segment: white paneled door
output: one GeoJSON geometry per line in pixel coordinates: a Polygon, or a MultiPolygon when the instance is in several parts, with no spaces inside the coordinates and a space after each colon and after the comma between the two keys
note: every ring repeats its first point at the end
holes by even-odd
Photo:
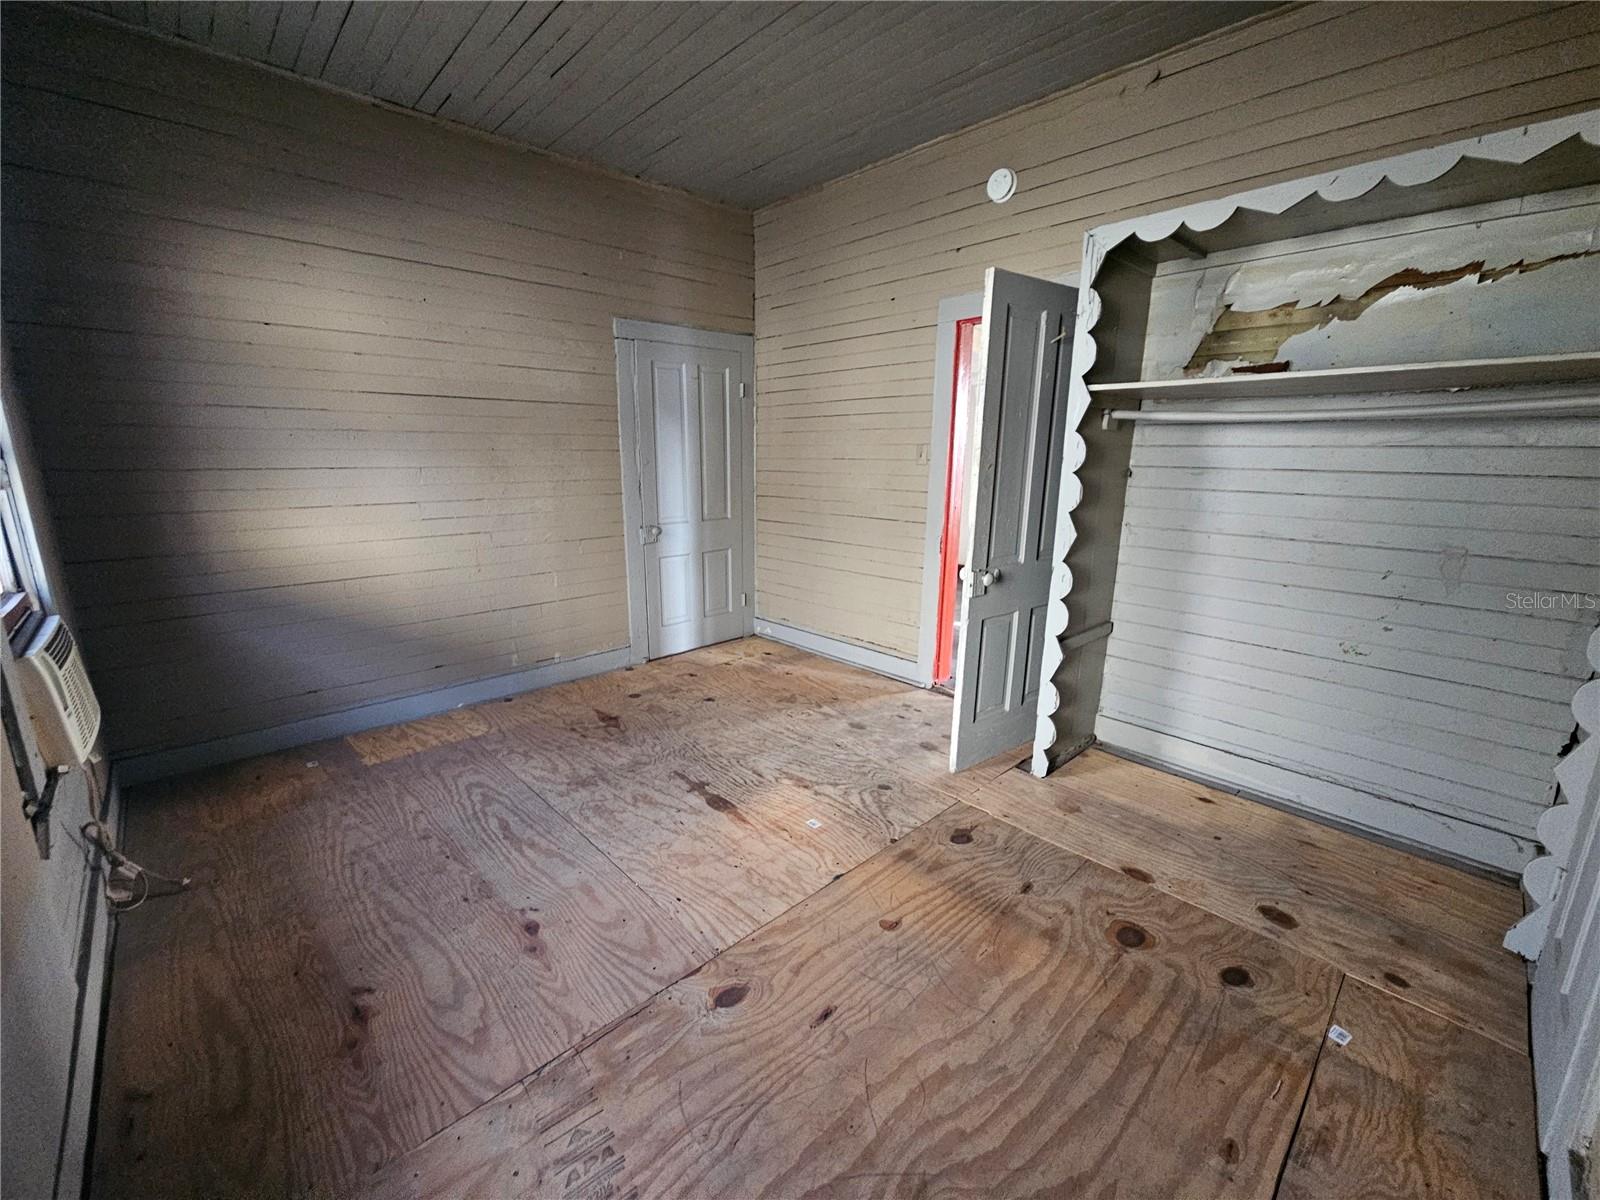
{"type": "Polygon", "coordinates": [[[748,634],[751,611],[749,547],[746,535],[750,488],[744,356],[738,350],[640,340],[633,343],[633,416],[638,478],[638,528],[632,532],[642,550],[644,621],[648,657],[657,658],[748,634]]]}
{"type": "Polygon", "coordinates": [[[983,322],[987,343],[982,355],[984,377],[977,391],[970,500],[966,507],[968,562],[963,578],[950,767],[958,771],[1032,739],[1052,572],[1057,488],[1060,480],[1076,289],[992,268],[987,275],[983,322]]]}

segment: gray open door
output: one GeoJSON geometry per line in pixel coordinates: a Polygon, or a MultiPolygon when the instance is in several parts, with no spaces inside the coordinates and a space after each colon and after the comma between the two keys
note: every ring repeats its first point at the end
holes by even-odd
{"type": "Polygon", "coordinates": [[[973,467],[966,506],[968,562],[963,575],[950,768],[958,771],[1032,740],[1051,579],[1057,489],[1059,484],[1077,291],[1073,288],[992,268],[987,272],[983,321],[986,340],[983,380],[976,399],[973,467]]]}

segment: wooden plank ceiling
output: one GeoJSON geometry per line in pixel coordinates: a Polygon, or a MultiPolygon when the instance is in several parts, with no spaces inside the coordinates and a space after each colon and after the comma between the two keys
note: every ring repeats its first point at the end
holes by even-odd
{"type": "Polygon", "coordinates": [[[760,207],[901,151],[1274,7],[1269,3],[648,3],[337,0],[238,3],[203,0],[108,1],[81,5],[122,21],[444,119],[744,207],[760,207]]]}

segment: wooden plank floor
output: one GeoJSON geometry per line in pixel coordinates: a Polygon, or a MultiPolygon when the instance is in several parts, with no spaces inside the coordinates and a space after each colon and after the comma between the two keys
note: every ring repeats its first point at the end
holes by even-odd
{"type": "Polygon", "coordinates": [[[130,854],[198,878],[192,893],[154,900],[120,921],[99,1115],[93,1196],[349,1197],[1254,1196],[1536,1196],[1527,1058],[1505,1044],[1525,1014],[1493,950],[1511,890],[1413,860],[1364,857],[1319,826],[1220,795],[1201,806],[1190,784],[1097,754],[1049,781],[1032,780],[1004,759],[954,778],[945,773],[949,700],[754,638],[499,702],[154,785],[130,798],[130,854]],[[1064,809],[1093,792],[1106,838],[1064,809]],[[1179,788],[1203,814],[1155,825],[1179,788]],[[1166,852],[1131,858],[1130,826],[1166,852]],[[1396,865],[1425,873],[1427,886],[1385,882],[1396,865]],[[1356,1035],[1344,1049],[1323,1040],[1335,1018],[1356,1035]],[[1310,895],[1261,889],[1291,875],[1310,895]],[[1451,1006],[1472,985],[1477,1007],[1451,1006]]]}

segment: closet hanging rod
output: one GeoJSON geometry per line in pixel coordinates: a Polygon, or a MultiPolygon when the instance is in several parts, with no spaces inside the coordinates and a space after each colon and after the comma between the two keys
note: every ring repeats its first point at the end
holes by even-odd
{"type": "Polygon", "coordinates": [[[1522,400],[1486,401],[1365,408],[1220,412],[1192,409],[1168,411],[1159,410],[1103,409],[1105,423],[1112,420],[1173,424],[1291,423],[1464,418],[1500,416],[1556,416],[1590,412],[1600,415],[1600,396],[1522,400]]]}

